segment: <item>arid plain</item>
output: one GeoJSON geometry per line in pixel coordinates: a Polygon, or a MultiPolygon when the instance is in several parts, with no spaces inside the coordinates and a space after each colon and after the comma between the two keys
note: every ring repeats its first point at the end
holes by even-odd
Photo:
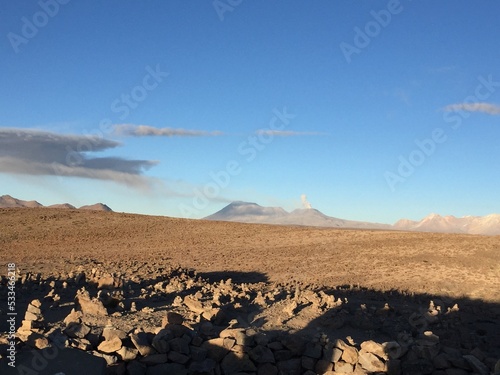
{"type": "MultiPolygon", "coordinates": [[[[9,262],[17,266],[17,336],[20,361],[28,366],[34,363],[33,349],[48,350],[55,345],[66,350],[61,362],[47,361],[47,371],[62,371],[72,367],[67,350],[86,353],[85,361],[98,360],[95,374],[372,374],[487,374],[500,372],[500,236],[490,236],[247,224],[138,215],[122,213],[48,208],[0,208],[0,275],[6,276],[9,262]]],[[[3,277],[0,284],[0,332],[0,370],[6,371],[7,326],[6,305],[7,278],[3,277]]]]}
{"type": "Polygon", "coordinates": [[[15,262],[21,270],[34,272],[69,271],[75,266],[93,260],[101,262],[135,260],[177,265],[201,272],[257,272],[265,274],[270,281],[283,282],[296,281],[305,284],[331,287],[350,284],[381,290],[393,290],[476,298],[488,301],[500,302],[500,236],[493,236],[312,228],[246,224],[136,215],[121,213],[40,208],[36,209],[0,209],[0,253],[3,267],[8,262],[15,262]]]}

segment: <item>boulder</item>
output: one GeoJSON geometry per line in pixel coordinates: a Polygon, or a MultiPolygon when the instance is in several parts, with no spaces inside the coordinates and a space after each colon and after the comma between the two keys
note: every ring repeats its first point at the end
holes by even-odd
{"type": "Polygon", "coordinates": [[[294,375],[300,375],[301,373],[301,359],[294,358],[285,361],[281,361],[277,363],[277,365],[278,369],[281,374],[294,375]]]}
{"type": "Polygon", "coordinates": [[[189,365],[189,369],[188,369],[190,374],[196,373],[203,374],[208,374],[213,373],[215,369],[217,364],[213,359],[209,358],[208,358],[201,361],[194,361],[189,365]]]}
{"type": "Polygon", "coordinates": [[[69,338],[68,341],[68,346],[70,347],[79,349],[85,351],[92,350],[93,347],[90,341],[84,338],[69,338]]]}
{"type": "Polygon", "coordinates": [[[323,374],[328,371],[333,371],[333,363],[332,363],[329,361],[322,359],[321,359],[316,363],[314,371],[315,370],[317,374],[323,374]]]}
{"type": "Polygon", "coordinates": [[[100,316],[104,316],[108,315],[107,310],[100,299],[94,298],[91,299],[89,293],[83,288],[78,291],[75,298],[83,314],[95,315],[100,316]]]}
{"type": "Polygon", "coordinates": [[[401,357],[405,352],[402,347],[398,342],[394,341],[389,341],[391,342],[386,342],[382,344],[384,352],[387,354],[387,357],[393,359],[397,359],[401,357]]]}
{"type": "Polygon", "coordinates": [[[171,363],[165,363],[163,364],[159,364],[155,366],[148,367],[146,373],[146,375],[163,375],[168,374],[183,375],[187,375],[188,373],[187,369],[182,365],[181,364],[171,363]]]}
{"type": "Polygon", "coordinates": [[[438,369],[446,369],[450,367],[450,362],[449,362],[446,354],[444,353],[442,353],[434,357],[432,361],[435,368],[438,369]]]}
{"type": "Polygon", "coordinates": [[[156,350],[150,345],[145,332],[139,332],[136,334],[131,333],[130,335],[129,335],[132,342],[142,356],[147,356],[152,354],[156,354],[156,350]]]}
{"type": "Polygon", "coordinates": [[[254,364],[250,359],[248,355],[243,353],[239,354],[233,352],[229,352],[224,358],[221,363],[221,368],[224,374],[231,374],[241,372],[252,372],[257,370],[254,364]]]}
{"type": "Polygon", "coordinates": [[[39,300],[33,300],[28,306],[26,311],[35,316],[35,319],[29,319],[32,320],[36,320],[37,317],[42,315],[41,306],[41,304],[39,300]]]}
{"type": "Polygon", "coordinates": [[[329,344],[324,347],[323,352],[323,356],[322,358],[327,361],[334,363],[339,361],[343,353],[340,349],[335,347],[331,344],[329,344]]]}
{"type": "Polygon", "coordinates": [[[168,358],[167,354],[152,354],[138,360],[142,363],[148,366],[152,366],[160,364],[167,363],[168,362],[168,358]]]}
{"type": "Polygon", "coordinates": [[[495,365],[494,368],[494,374],[497,375],[495,374],[500,374],[500,360],[498,360],[495,365]]]}
{"type": "Polygon", "coordinates": [[[321,345],[317,344],[307,344],[304,351],[304,355],[309,357],[317,359],[321,358],[322,354],[323,347],[321,345]]]}
{"type": "Polygon", "coordinates": [[[315,367],[317,360],[317,359],[310,357],[306,356],[302,356],[301,358],[301,362],[302,368],[307,369],[305,370],[310,370],[312,371],[315,367]]]}
{"type": "Polygon", "coordinates": [[[226,329],[220,332],[219,337],[224,338],[234,338],[236,342],[236,344],[241,345],[250,345],[250,339],[245,333],[244,329],[238,328],[235,328],[231,329],[226,329]]]}
{"type": "Polygon", "coordinates": [[[197,314],[202,314],[205,310],[202,303],[193,297],[191,296],[186,296],[183,301],[184,304],[193,312],[197,314]]]}
{"type": "Polygon", "coordinates": [[[252,349],[250,350],[249,355],[252,360],[256,363],[258,364],[267,363],[275,363],[275,359],[273,354],[271,350],[270,349],[266,347],[261,345],[257,345],[252,349]]]}
{"type": "Polygon", "coordinates": [[[291,351],[293,355],[297,356],[301,356],[303,354],[304,348],[306,344],[306,340],[303,338],[299,336],[295,335],[286,335],[281,341],[284,346],[291,351]]]}
{"type": "Polygon", "coordinates": [[[199,347],[190,345],[192,346],[189,347],[190,352],[190,356],[193,361],[202,361],[206,359],[207,355],[207,350],[204,348],[199,347]]]}
{"type": "Polygon", "coordinates": [[[354,371],[354,367],[353,364],[342,361],[338,361],[340,362],[336,362],[334,365],[335,372],[340,373],[351,373],[354,371]]]}
{"type": "Polygon", "coordinates": [[[290,300],[292,301],[287,302],[284,308],[283,307],[283,311],[286,315],[288,318],[295,316],[295,312],[298,306],[297,302],[294,300],[290,300]]]}
{"type": "Polygon", "coordinates": [[[384,362],[379,358],[373,354],[368,352],[360,352],[358,356],[358,361],[362,368],[370,372],[381,372],[386,371],[386,367],[384,362]]]}
{"type": "Polygon", "coordinates": [[[172,362],[182,364],[186,364],[190,359],[190,357],[184,354],[179,353],[174,351],[170,351],[168,354],[168,359],[172,362]]]}
{"type": "Polygon", "coordinates": [[[259,365],[257,370],[257,374],[260,375],[278,375],[278,369],[275,365],[268,363],[264,363],[266,364],[259,365]]]}
{"type": "Polygon", "coordinates": [[[95,351],[94,351],[91,353],[95,356],[103,358],[106,362],[108,366],[110,366],[116,364],[118,361],[118,357],[114,355],[110,354],[102,353],[95,351]]]}
{"type": "Polygon", "coordinates": [[[190,340],[184,337],[180,337],[172,339],[168,342],[170,349],[170,350],[175,351],[182,354],[186,354],[186,355],[190,353],[189,344],[190,340]]]}
{"type": "Polygon", "coordinates": [[[224,338],[216,338],[205,341],[202,345],[202,348],[206,349],[208,358],[210,358],[214,360],[218,363],[223,359],[230,350],[224,346],[224,338]]]}
{"type": "Polygon", "coordinates": [[[71,323],[81,323],[82,313],[81,311],[77,311],[73,308],[69,314],[68,314],[64,320],[64,322],[67,326],[68,325],[71,323]]]}
{"type": "Polygon", "coordinates": [[[375,341],[369,340],[370,341],[365,341],[360,345],[361,349],[365,351],[366,352],[371,353],[379,357],[380,358],[387,360],[389,358],[388,357],[384,348],[382,344],[376,343],[375,341]]]}
{"type": "Polygon", "coordinates": [[[278,350],[274,352],[275,360],[278,361],[285,361],[291,359],[293,355],[291,351],[289,350],[284,349],[282,350],[278,350]]]}
{"type": "Polygon", "coordinates": [[[106,340],[100,343],[97,349],[102,352],[108,354],[116,352],[122,347],[122,343],[121,339],[117,336],[115,336],[109,340],[106,340]]]}
{"type": "Polygon", "coordinates": [[[272,341],[267,344],[267,347],[274,351],[281,350],[284,348],[283,344],[281,342],[277,341],[272,341]]]}
{"type": "Polygon", "coordinates": [[[474,356],[472,355],[464,355],[463,357],[468,363],[475,372],[481,375],[489,375],[489,370],[487,366],[474,356]]]}
{"type": "Polygon", "coordinates": [[[177,313],[173,312],[167,312],[166,317],[165,315],[162,319],[162,327],[166,327],[168,324],[179,325],[183,324],[184,320],[183,316],[177,313]]]}
{"type": "Polygon", "coordinates": [[[102,335],[105,339],[106,340],[110,340],[114,338],[114,337],[118,337],[121,341],[127,338],[127,333],[124,331],[113,327],[108,325],[103,330],[102,335]]]}
{"type": "Polygon", "coordinates": [[[124,346],[123,346],[116,352],[124,362],[129,362],[135,359],[139,353],[137,349],[124,346]]]}
{"type": "Polygon", "coordinates": [[[168,329],[163,328],[158,331],[158,333],[153,337],[152,341],[152,345],[154,349],[155,349],[160,353],[167,353],[170,349],[169,341],[173,339],[174,337],[173,333],[168,329]]]}
{"type": "Polygon", "coordinates": [[[68,324],[68,325],[63,331],[63,333],[70,337],[75,338],[84,338],[91,332],[91,328],[84,323],[78,323],[72,322],[68,324]]]}
{"type": "Polygon", "coordinates": [[[341,358],[344,362],[349,363],[353,365],[357,363],[358,361],[358,353],[357,349],[351,346],[346,345],[342,350],[343,350],[343,352],[341,358]]]}
{"type": "Polygon", "coordinates": [[[101,277],[97,282],[97,288],[100,289],[109,288],[113,288],[114,284],[114,279],[112,275],[108,275],[101,277]]]}

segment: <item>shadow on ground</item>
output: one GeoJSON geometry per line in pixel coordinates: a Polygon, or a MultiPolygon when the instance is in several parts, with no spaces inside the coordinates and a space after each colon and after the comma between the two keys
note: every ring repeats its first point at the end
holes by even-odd
{"type": "MultiPolygon", "coordinates": [[[[5,341],[2,346],[0,372],[4,374],[54,374],[58,371],[70,375],[77,364],[84,367],[96,358],[97,348],[103,341],[103,330],[109,320],[129,335],[121,339],[121,345],[137,355],[123,362],[124,354],[115,349],[97,360],[101,364],[92,364],[93,373],[124,374],[322,374],[332,370],[341,373],[442,374],[493,373],[500,356],[500,304],[465,298],[452,298],[448,296],[404,293],[397,291],[384,292],[348,286],[310,289],[301,285],[270,284],[267,275],[257,272],[222,272],[200,273],[179,269],[169,269],[162,275],[152,278],[138,276],[105,282],[106,275],[63,280],[56,278],[34,278],[19,284],[18,327],[29,302],[38,297],[46,307],[44,313],[46,329],[64,338],[64,319],[74,307],[75,292],[84,286],[93,298],[104,293],[110,296],[119,295],[120,304],[107,307],[109,316],[81,318],[90,327],[93,340],[88,336],[80,338],[91,343],[90,355],[76,349],[62,348],[69,343],[61,340],[59,350],[35,351],[23,344],[17,344],[16,369],[9,367],[5,341]],[[142,332],[144,351],[132,340],[130,334],[140,327],[144,328],[142,332]],[[164,320],[172,312],[178,313],[184,322],[164,320]],[[50,293],[60,296],[55,307],[50,293]],[[100,368],[107,361],[107,369],[100,368]]],[[[6,293],[2,292],[0,308],[2,312],[1,330],[7,333],[6,293]]]]}

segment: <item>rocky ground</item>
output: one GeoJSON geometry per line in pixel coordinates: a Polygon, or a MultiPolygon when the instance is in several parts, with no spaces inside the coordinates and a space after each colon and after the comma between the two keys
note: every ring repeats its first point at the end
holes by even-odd
{"type": "Polygon", "coordinates": [[[55,374],[260,374],[482,374],[500,373],[500,306],[498,298],[499,237],[492,237],[315,229],[202,222],[121,214],[49,210],[0,210],[0,253],[4,270],[0,285],[0,355],[0,373],[55,374]],[[9,367],[8,263],[16,263],[16,369],[9,367]]]}

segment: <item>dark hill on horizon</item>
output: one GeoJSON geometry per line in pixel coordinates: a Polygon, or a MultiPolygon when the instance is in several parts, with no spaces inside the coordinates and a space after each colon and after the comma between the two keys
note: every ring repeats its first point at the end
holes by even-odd
{"type": "MultiPolygon", "coordinates": [[[[69,209],[77,209],[75,206],[68,203],[56,204],[48,206],[45,206],[34,200],[28,201],[17,199],[9,195],[2,195],[0,198],[0,208],[32,208],[41,207],[46,208],[69,209]]],[[[78,209],[87,210],[108,211],[113,211],[110,207],[105,204],[101,203],[97,203],[92,205],[86,205],[82,206],[78,209]]]]}

